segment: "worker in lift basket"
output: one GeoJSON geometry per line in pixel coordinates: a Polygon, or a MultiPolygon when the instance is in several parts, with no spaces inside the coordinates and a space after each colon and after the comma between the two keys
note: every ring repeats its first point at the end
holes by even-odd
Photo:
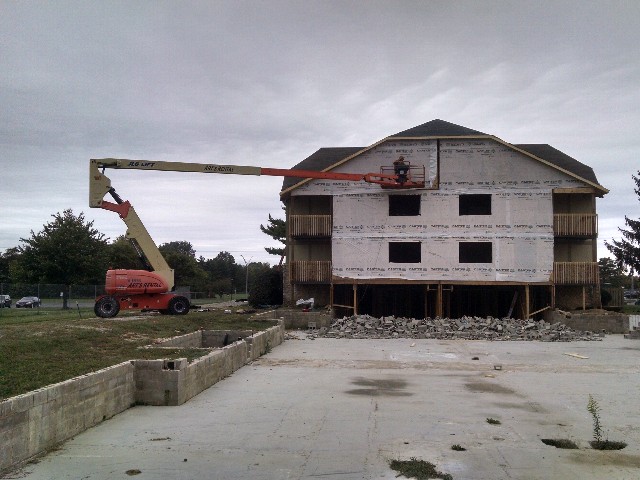
{"type": "Polygon", "coordinates": [[[393,162],[394,172],[397,177],[397,181],[402,184],[402,183],[406,182],[407,178],[407,173],[410,167],[405,163],[403,155],[398,158],[398,159],[393,162]]]}

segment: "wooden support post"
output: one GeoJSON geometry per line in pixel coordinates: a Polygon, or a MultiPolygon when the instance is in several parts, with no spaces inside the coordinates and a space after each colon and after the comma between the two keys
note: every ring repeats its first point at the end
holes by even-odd
{"type": "Polygon", "coordinates": [[[437,293],[436,310],[436,317],[438,317],[442,318],[443,316],[443,291],[442,284],[438,283],[437,293]]]}
{"type": "Polygon", "coordinates": [[[529,318],[530,306],[530,285],[526,283],[525,288],[525,298],[524,315],[525,319],[529,318]]]}
{"type": "Polygon", "coordinates": [[[429,319],[428,302],[428,294],[429,290],[428,285],[424,285],[424,317],[429,319]]]}
{"type": "Polygon", "coordinates": [[[518,289],[516,288],[511,302],[509,310],[507,314],[507,318],[512,318],[513,312],[517,301],[518,295],[518,289]]]}
{"type": "Polygon", "coordinates": [[[554,309],[555,309],[556,298],[556,294],[555,285],[552,285],[550,286],[551,290],[551,308],[554,309]]]}
{"type": "Polygon", "coordinates": [[[357,295],[357,284],[354,283],[352,287],[353,289],[353,306],[354,316],[358,315],[357,295]]]}
{"type": "Polygon", "coordinates": [[[292,281],[293,269],[292,262],[288,262],[289,275],[290,291],[290,305],[295,305],[296,289],[296,284],[292,281]]]}
{"type": "Polygon", "coordinates": [[[333,310],[334,302],[334,285],[332,282],[330,285],[330,292],[329,301],[330,309],[333,314],[335,314],[333,310]]]}
{"type": "Polygon", "coordinates": [[[582,301],[583,305],[582,309],[585,310],[586,310],[586,287],[584,284],[582,287],[582,301]]]}

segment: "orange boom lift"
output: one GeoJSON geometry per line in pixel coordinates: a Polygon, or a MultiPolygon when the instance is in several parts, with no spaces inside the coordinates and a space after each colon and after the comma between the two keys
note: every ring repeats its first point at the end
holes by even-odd
{"type": "Polygon", "coordinates": [[[94,308],[96,315],[103,318],[115,317],[120,310],[157,310],[164,314],[181,315],[188,313],[190,306],[189,299],[174,292],[174,272],[167,263],[130,202],[122,200],[111,185],[111,181],[104,173],[106,168],[244,175],[258,175],[337,180],[378,184],[383,188],[399,189],[425,188],[425,166],[412,166],[401,158],[391,166],[382,166],[379,173],[357,174],[322,171],[267,168],[248,166],[226,165],[105,158],[107,159],[90,159],[90,182],[89,205],[93,208],[100,208],[117,213],[127,226],[126,238],[130,241],[144,263],[147,270],[111,269],[106,272],[105,293],[97,299],[94,308]],[[108,193],[115,202],[103,200],[108,193]]]}

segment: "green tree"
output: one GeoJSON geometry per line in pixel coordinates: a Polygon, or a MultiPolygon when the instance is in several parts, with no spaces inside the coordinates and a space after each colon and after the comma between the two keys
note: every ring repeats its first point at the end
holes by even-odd
{"type": "MultiPolygon", "coordinates": [[[[269,224],[265,227],[262,223],[260,226],[261,231],[286,246],[286,220],[274,218],[269,214],[268,219],[269,224]]],[[[285,248],[283,247],[278,248],[274,247],[265,247],[265,249],[269,254],[276,255],[281,257],[285,255],[285,248]]]]}
{"type": "Polygon", "coordinates": [[[77,217],[70,208],[60,213],[55,214],[52,221],[44,225],[42,231],[35,233],[32,229],[30,238],[21,238],[22,245],[18,247],[20,254],[16,271],[21,278],[17,279],[27,283],[47,283],[64,284],[66,287],[63,293],[63,308],[68,308],[68,299],[69,287],[73,285],[103,282],[107,264],[107,243],[103,234],[93,227],[93,221],[86,222],[82,211],[77,217]]]}
{"type": "MultiPolygon", "coordinates": [[[[640,272],[640,219],[634,220],[625,215],[625,224],[628,229],[618,228],[622,235],[622,239],[609,242],[605,241],[605,245],[614,256],[619,266],[624,267],[636,272],[640,272]]],[[[640,169],[637,176],[631,175],[636,185],[634,190],[640,202],[640,169]]]]}
{"type": "Polygon", "coordinates": [[[612,258],[604,257],[598,260],[600,279],[601,284],[613,287],[623,287],[626,282],[626,276],[624,272],[612,258]]]}
{"type": "Polygon", "coordinates": [[[167,252],[184,254],[191,257],[195,259],[196,252],[191,243],[187,241],[173,241],[161,245],[159,248],[167,252]]]}
{"type": "Polygon", "coordinates": [[[210,294],[217,295],[220,299],[225,294],[233,292],[233,287],[231,278],[221,278],[210,282],[208,285],[210,292],[210,294]]]}
{"type": "Polygon", "coordinates": [[[229,293],[239,288],[241,284],[244,289],[244,267],[236,264],[235,259],[229,252],[221,251],[214,259],[207,259],[200,257],[198,262],[203,270],[207,272],[209,280],[213,285],[220,281],[222,286],[227,282],[231,284],[228,290],[222,293],[229,293]]]}
{"type": "Polygon", "coordinates": [[[118,236],[113,242],[108,245],[108,264],[110,268],[119,269],[139,269],[144,268],[143,263],[135,249],[129,240],[124,236],[118,236]]]}
{"type": "Polygon", "coordinates": [[[182,286],[190,286],[195,290],[203,290],[207,282],[207,274],[200,266],[195,257],[196,252],[190,242],[182,241],[173,241],[159,246],[160,251],[170,267],[174,269],[175,283],[182,286]]]}
{"type": "Polygon", "coordinates": [[[277,267],[271,267],[268,263],[257,262],[249,264],[249,296],[248,300],[249,304],[255,307],[259,307],[265,305],[281,305],[283,300],[283,294],[282,271],[277,267]]]}
{"type": "Polygon", "coordinates": [[[17,247],[13,247],[4,251],[0,256],[0,283],[12,283],[13,275],[17,267],[17,263],[19,259],[20,255],[20,251],[17,247]]]}

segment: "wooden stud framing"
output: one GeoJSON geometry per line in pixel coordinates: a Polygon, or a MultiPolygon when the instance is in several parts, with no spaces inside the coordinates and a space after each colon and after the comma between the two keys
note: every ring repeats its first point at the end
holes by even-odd
{"type": "Polygon", "coordinates": [[[354,316],[358,315],[357,295],[357,285],[355,282],[352,287],[353,289],[353,304],[354,316]]]}

